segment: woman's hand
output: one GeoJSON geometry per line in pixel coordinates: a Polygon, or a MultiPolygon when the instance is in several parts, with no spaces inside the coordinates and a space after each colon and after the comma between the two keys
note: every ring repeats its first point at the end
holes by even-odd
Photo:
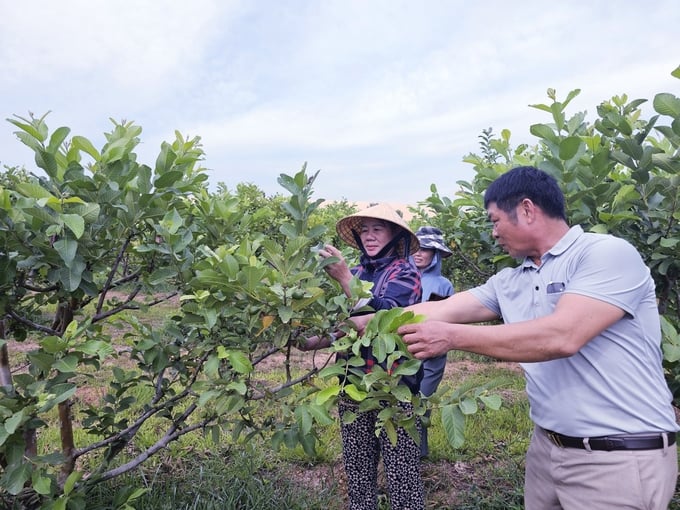
{"type": "Polygon", "coordinates": [[[323,249],[319,250],[319,256],[325,259],[329,257],[337,257],[340,261],[326,265],[324,269],[328,275],[339,283],[347,296],[350,297],[349,283],[352,277],[351,272],[340,250],[331,245],[325,245],[323,249]]]}
{"type": "Polygon", "coordinates": [[[307,351],[316,350],[328,347],[331,345],[331,337],[324,337],[315,335],[310,337],[303,338],[301,342],[293,344],[301,351],[307,351]]]}

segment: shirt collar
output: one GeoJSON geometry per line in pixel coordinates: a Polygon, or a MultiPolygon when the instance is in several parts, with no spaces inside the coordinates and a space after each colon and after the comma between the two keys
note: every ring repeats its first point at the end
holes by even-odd
{"type": "MultiPolygon", "coordinates": [[[[552,248],[542,255],[541,259],[542,265],[548,257],[557,257],[563,253],[579,238],[585,233],[580,225],[574,225],[567,232],[552,248]]],[[[538,268],[536,266],[530,257],[526,257],[522,265],[523,268],[538,268]]]]}

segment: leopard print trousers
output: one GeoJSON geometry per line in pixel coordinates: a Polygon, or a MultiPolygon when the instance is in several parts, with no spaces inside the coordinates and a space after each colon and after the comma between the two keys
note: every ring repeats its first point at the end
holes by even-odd
{"type": "MultiPolygon", "coordinates": [[[[358,416],[352,423],[346,424],[341,422],[344,467],[348,482],[349,502],[349,510],[378,510],[378,486],[377,477],[379,460],[382,455],[388,495],[392,510],[424,510],[424,491],[420,471],[420,448],[416,441],[402,428],[397,429],[398,435],[397,445],[393,446],[384,430],[376,437],[375,428],[378,410],[358,413],[358,403],[344,397],[339,400],[339,412],[341,419],[349,410],[358,416]]],[[[412,410],[412,404],[399,403],[405,410],[412,410]]],[[[417,426],[420,433],[421,424],[418,419],[417,426]]]]}

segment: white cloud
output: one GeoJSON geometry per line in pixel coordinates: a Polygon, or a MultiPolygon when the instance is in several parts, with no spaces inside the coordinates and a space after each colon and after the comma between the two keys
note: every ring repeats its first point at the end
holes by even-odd
{"type": "MultiPolygon", "coordinates": [[[[194,2],[129,0],[93,3],[86,0],[0,2],[0,87],[2,116],[52,110],[47,123],[53,128],[65,124],[99,144],[111,125],[108,118],[134,120],[145,128],[139,154],[152,162],[162,140],[172,140],[174,131],[203,138],[212,182],[254,182],[268,192],[281,191],[275,181],[280,172],[293,173],[307,160],[310,168],[322,168],[317,189],[333,199],[336,194],[358,200],[413,201],[427,197],[430,182],[444,185],[469,175],[461,157],[478,149],[478,136],[483,128],[511,129],[514,141],[533,141],[527,132],[531,123],[550,121],[529,104],[547,102],[546,88],[555,88],[562,99],[571,89],[582,88],[582,94],[572,102],[572,111],[587,110],[592,117],[598,103],[616,94],[652,98],[653,93],[678,90],[678,83],[669,73],[678,65],[675,38],[680,15],[674,0],[661,0],[643,5],[629,0],[617,3],[580,0],[565,3],[491,1],[482,6],[439,0],[417,3],[398,0],[254,2],[199,0],[194,2]]],[[[26,151],[11,135],[11,125],[0,126],[0,162],[31,165],[26,151]]]]}

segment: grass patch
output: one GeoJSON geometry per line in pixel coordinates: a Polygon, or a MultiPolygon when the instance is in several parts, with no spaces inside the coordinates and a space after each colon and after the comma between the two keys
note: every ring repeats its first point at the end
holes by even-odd
{"type": "Polygon", "coordinates": [[[87,509],[109,509],[117,491],[129,486],[145,487],[148,491],[135,502],[135,507],[147,509],[187,510],[191,509],[212,510],[238,509],[269,510],[273,508],[304,510],[309,509],[327,508],[327,501],[337,499],[337,488],[332,486],[321,486],[311,493],[303,490],[292,481],[282,477],[279,471],[266,459],[261,450],[246,446],[241,449],[231,449],[221,452],[166,457],[154,465],[147,465],[133,473],[129,473],[108,483],[95,487],[88,500],[87,509]]]}

